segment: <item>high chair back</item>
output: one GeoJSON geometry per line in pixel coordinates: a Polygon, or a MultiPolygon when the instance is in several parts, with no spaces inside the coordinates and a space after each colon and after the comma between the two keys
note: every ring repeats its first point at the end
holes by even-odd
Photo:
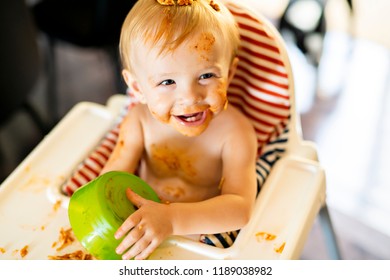
{"type": "MultiPolygon", "coordinates": [[[[299,116],[295,112],[293,78],[286,48],[278,31],[262,16],[240,2],[229,0],[223,0],[237,21],[241,38],[241,46],[238,54],[239,62],[237,71],[228,90],[228,98],[231,105],[236,106],[250,119],[257,133],[258,145],[258,158],[256,165],[259,192],[256,201],[253,215],[247,225],[239,231],[207,235],[196,237],[173,237],[168,239],[150,256],[153,259],[295,259],[299,257],[312,224],[320,209],[325,203],[325,176],[324,171],[317,161],[316,149],[313,143],[301,140],[299,116]]],[[[74,191],[97,176],[110,156],[118,137],[118,127],[125,111],[138,101],[131,96],[114,95],[104,108],[96,104],[82,103],[75,107],[41,146],[37,154],[44,153],[44,147],[49,145],[61,147],[63,141],[72,142],[69,150],[80,154],[62,163],[61,170],[69,175],[59,190],[58,184],[50,188],[51,202],[61,200],[66,207],[65,196],[71,196],[74,191]],[[63,138],[64,129],[72,128],[72,122],[75,127],[71,137],[73,142],[63,138]],[[102,137],[102,126],[106,126],[111,122],[111,129],[102,137]],[[81,153],[82,147],[96,144],[91,151],[81,153]],[[91,122],[102,124],[95,128],[91,122]]],[[[33,155],[15,173],[20,173],[39,156],[33,155]]],[[[8,186],[16,179],[15,175],[7,181],[8,186]]],[[[49,163],[54,159],[47,155],[49,163]]]]}

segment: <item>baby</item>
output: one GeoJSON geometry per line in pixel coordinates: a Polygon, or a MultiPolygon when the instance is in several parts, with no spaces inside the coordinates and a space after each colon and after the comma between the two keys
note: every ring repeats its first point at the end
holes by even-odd
{"type": "Polygon", "coordinates": [[[121,126],[117,144],[102,173],[112,170],[119,170],[136,173],[154,189],[164,203],[157,203],[138,196],[129,189],[126,194],[129,200],[140,209],[129,217],[116,232],[115,239],[124,238],[115,251],[125,259],[146,259],[165,238],[171,235],[208,234],[237,230],[244,226],[249,220],[256,195],[256,178],[255,163],[257,151],[257,143],[254,129],[246,117],[233,107],[228,105],[227,88],[234,74],[238,61],[236,57],[239,41],[238,31],[232,16],[223,4],[208,0],[138,0],[128,15],[122,27],[120,49],[123,66],[123,77],[131,91],[141,102],[128,112],[121,126]]]}

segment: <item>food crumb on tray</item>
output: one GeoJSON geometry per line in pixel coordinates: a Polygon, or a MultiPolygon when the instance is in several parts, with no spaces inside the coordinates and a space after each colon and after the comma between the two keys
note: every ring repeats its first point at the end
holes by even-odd
{"type": "Polygon", "coordinates": [[[279,254],[281,254],[283,251],[286,243],[284,242],[279,246],[274,248],[275,252],[279,254]]]}
{"type": "MultiPolygon", "coordinates": [[[[26,245],[21,249],[20,250],[18,249],[14,250],[13,253],[14,254],[15,254],[19,253],[22,258],[23,258],[29,253],[28,249],[28,245],[26,245]]],[[[4,248],[0,248],[0,252],[3,253],[5,253],[5,249],[4,248]]]]}
{"type": "Polygon", "coordinates": [[[275,239],[276,237],[276,235],[270,233],[264,232],[258,232],[257,234],[256,232],[256,237],[258,241],[265,240],[270,241],[275,239]]]}
{"type": "Polygon", "coordinates": [[[62,255],[57,256],[53,256],[49,255],[48,258],[48,259],[53,260],[91,260],[93,259],[91,254],[86,253],[81,250],[77,250],[77,251],[70,253],[62,255]]]}
{"type": "Polygon", "coordinates": [[[23,259],[28,253],[28,245],[24,246],[20,251],[20,255],[23,259]]]}
{"type": "Polygon", "coordinates": [[[58,211],[58,210],[61,206],[62,201],[61,200],[57,200],[53,205],[53,210],[54,212],[58,211]]]}
{"type": "MultiPolygon", "coordinates": [[[[276,241],[277,236],[273,234],[266,232],[258,232],[255,234],[257,242],[272,241],[276,241]]],[[[279,254],[282,254],[285,246],[287,242],[283,242],[283,243],[276,245],[276,243],[272,243],[274,244],[274,251],[279,254]]]]}
{"type": "Polygon", "coordinates": [[[57,247],[55,251],[59,251],[63,249],[69,245],[72,244],[75,239],[73,235],[72,229],[70,228],[66,230],[62,228],[60,230],[60,235],[58,241],[57,241],[52,244],[52,248],[57,247]]]}

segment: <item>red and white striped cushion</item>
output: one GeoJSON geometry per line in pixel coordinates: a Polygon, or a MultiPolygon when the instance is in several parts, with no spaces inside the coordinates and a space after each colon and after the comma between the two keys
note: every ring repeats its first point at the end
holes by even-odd
{"type": "Polygon", "coordinates": [[[85,160],[78,166],[76,170],[71,177],[62,187],[62,192],[70,196],[71,196],[76,189],[92,180],[97,177],[104,166],[113,150],[117,140],[119,133],[119,125],[116,125],[113,129],[108,132],[103,139],[99,144],[85,160]]]}
{"type": "Polygon", "coordinates": [[[259,149],[259,154],[261,154],[261,150],[264,145],[269,142],[272,136],[276,136],[282,132],[288,123],[290,114],[290,104],[288,71],[285,66],[278,43],[275,39],[274,30],[259,20],[256,15],[234,3],[230,2],[227,6],[235,18],[238,23],[241,41],[241,45],[238,54],[239,62],[236,73],[229,87],[228,92],[229,102],[241,109],[244,113],[252,122],[257,134],[259,149]]]}

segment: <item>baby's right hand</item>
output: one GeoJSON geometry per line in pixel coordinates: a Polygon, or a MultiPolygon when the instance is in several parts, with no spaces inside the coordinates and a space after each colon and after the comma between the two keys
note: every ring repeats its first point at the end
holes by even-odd
{"type": "Polygon", "coordinates": [[[121,243],[119,245],[115,251],[119,254],[123,254],[121,259],[129,259],[133,258],[138,259],[145,259],[163,242],[165,238],[172,234],[173,230],[170,209],[169,205],[159,203],[145,199],[135,193],[130,189],[126,189],[126,197],[139,209],[128,217],[125,221],[119,228],[115,234],[115,238],[119,239],[125,236],[121,243]]]}

